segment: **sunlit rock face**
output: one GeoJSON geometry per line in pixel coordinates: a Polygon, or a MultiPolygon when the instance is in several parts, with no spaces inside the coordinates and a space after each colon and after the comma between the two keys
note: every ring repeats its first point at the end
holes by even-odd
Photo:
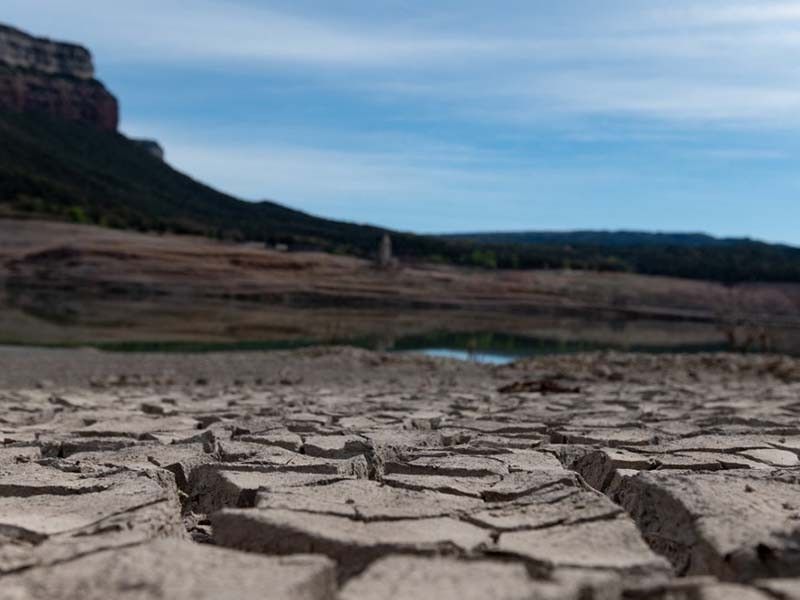
{"type": "Polygon", "coordinates": [[[116,131],[119,120],[119,110],[117,100],[94,76],[94,68],[90,51],[80,46],[34,37],[11,27],[0,25],[0,110],[29,113],[41,113],[62,119],[90,124],[105,130],[116,131]]]}
{"type": "Polygon", "coordinates": [[[77,45],[52,41],[44,38],[36,38],[13,28],[0,25],[0,58],[7,66],[36,71],[43,74],[54,75],[64,75],[82,79],[92,79],[94,75],[94,69],[90,52],[86,49],[77,45]]]}

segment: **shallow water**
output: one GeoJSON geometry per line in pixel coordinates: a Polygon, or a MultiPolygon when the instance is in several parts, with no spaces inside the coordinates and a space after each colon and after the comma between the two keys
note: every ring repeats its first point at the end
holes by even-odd
{"type": "Polygon", "coordinates": [[[722,351],[730,349],[724,344],[685,344],[663,345],[633,344],[617,344],[529,337],[498,333],[463,333],[442,332],[421,336],[415,336],[397,339],[389,350],[496,365],[507,364],[523,358],[557,354],[566,354],[590,351],[615,350],[634,352],[661,353],[689,353],[722,351]]]}
{"type": "MultiPolygon", "coordinates": [[[[318,309],[291,305],[171,296],[138,298],[57,293],[38,290],[19,290],[5,295],[0,285],[0,345],[90,346],[112,351],[151,352],[179,352],[264,351],[323,345],[350,345],[378,351],[410,352],[499,365],[526,357],[603,350],[676,353],[732,350],[718,326],[710,322],[623,318],[587,311],[585,315],[552,313],[511,315],[493,311],[417,310],[318,309]]],[[[771,350],[800,355],[800,327],[769,332],[775,338],[771,350]]]]}
{"type": "Polygon", "coordinates": [[[427,356],[441,358],[447,358],[484,364],[502,365],[511,363],[523,356],[511,355],[486,352],[475,352],[464,350],[441,348],[427,348],[429,349],[412,350],[407,353],[420,354],[427,356]]]}

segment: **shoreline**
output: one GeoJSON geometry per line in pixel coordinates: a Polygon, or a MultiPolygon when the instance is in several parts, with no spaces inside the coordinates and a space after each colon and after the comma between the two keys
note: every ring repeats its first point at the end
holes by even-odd
{"type": "Polygon", "coordinates": [[[431,357],[409,352],[378,352],[350,346],[311,346],[299,349],[235,351],[190,353],[172,352],[112,352],[89,348],[52,348],[0,345],[0,389],[20,389],[26,387],[103,386],[105,381],[120,377],[146,385],[185,385],[201,379],[221,385],[251,384],[260,380],[262,385],[273,385],[291,371],[295,378],[319,384],[347,384],[359,381],[406,378],[414,386],[420,369],[428,376],[446,378],[456,375],[474,380],[504,382],[528,371],[535,373],[550,372],[570,380],[587,382],[612,381],[661,382],[668,378],[703,381],[723,377],[752,379],[762,377],[786,383],[800,380],[800,358],[779,354],[715,352],[681,353],[633,353],[614,351],[600,351],[545,355],[523,358],[506,365],[495,365],[447,358],[431,357]]]}
{"type": "Polygon", "coordinates": [[[478,331],[621,345],[718,344],[733,340],[735,346],[754,344],[785,351],[800,351],[800,284],[742,284],[731,287],[715,282],[630,274],[559,270],[505,271],[414,263],[383,271],[362,259],[311,252],[283,253],[257,245],[225,243],[189,236],[151,235],[61,223],[30,221],[23,226],[0,219],[0,339],[43,344],[54,343],[142,341],[353,340],[384,335],[396,338],[442,330],[453,332],[478,331]]]}

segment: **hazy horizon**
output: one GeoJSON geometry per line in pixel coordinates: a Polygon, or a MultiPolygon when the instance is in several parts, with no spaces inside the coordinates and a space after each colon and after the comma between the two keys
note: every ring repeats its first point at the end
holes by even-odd
{"type": "Polygon", "coordinates": [[[100,78],[121,101],[123,133],[160,140],[172,165],[219,189],[251,200],[269,199],[322,216],[419,232],[618,230],[690,232],[800,244],[800,206],[795,198],[800,186],[794,155],[800,112],[800,93],[788,55],[800,45],[800,5],[788,2],[613,0],[600,5],[587,1],[498,3],[389,1],[377,6],[361,2],[213,1],[144,0],[128,7],[89,0],[72,2],[8,0],[1,20],[37,35],[80,43],[92,49],[100,78]]]}

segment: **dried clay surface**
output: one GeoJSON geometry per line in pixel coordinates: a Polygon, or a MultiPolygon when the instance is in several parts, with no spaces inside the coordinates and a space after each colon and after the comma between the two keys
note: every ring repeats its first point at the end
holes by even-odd
{"type": "Polygon", "coordinates": [[[113,355],[95,351],[0,349],[0,600],[135,598],[204,599],[533,599],[800,600],[800,362],[776,356],[590,354],[523,361],[500,367],[340,348],[268,353],[181,355],[113,355]]]}

